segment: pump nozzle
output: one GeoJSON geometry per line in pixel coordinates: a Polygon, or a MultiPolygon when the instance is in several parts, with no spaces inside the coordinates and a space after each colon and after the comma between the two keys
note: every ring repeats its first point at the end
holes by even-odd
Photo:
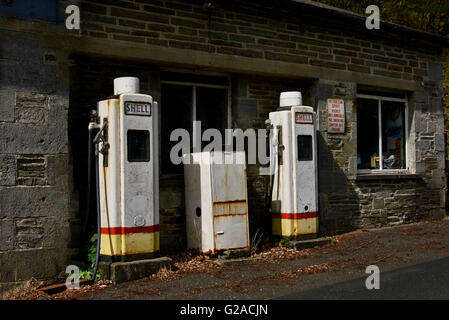
{"type": "Polygon", "coordinates": [[[90,111],[90,121],[88,127],[88,131],[92,131],[98,129],[100,129],[100,125],[98,124],[97,113],[94,109],[90,111]]]}

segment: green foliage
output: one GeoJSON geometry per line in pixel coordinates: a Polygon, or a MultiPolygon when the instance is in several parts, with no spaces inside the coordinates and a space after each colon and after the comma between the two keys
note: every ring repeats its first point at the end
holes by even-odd
{"type": "Polygon", "coordinates": [[[409,27],[443,35],[449,35],[449,1],[445,0],[433,0],[429,1],[419,0],[362,0],[358,1],[350,0],[317,0],[319,2],[363,15],[366,15],[365,10],[370,5],[377,5],[380,9],[381,20],[398,24],[409,27]]]}
{"type": "MultiPolygon", "coordinates": [[[[80,270],[80,279],[91,279],[93,275],[95,265],[96,257],[97,239],[98,235],[95,233],[89,240],[89,242],[87,250],[87,255],[90,266],[87,270],[80,270]]],[[[98,281],[101,277],[101,275],[98,271],[96,276],[95,281],[98,281]]]]}

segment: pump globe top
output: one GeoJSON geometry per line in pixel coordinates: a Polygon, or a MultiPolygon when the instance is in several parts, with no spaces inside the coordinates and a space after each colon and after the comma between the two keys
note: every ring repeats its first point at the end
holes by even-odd
{"type": "Polygon", "coordinates": [[[140,82],[139,78],[135,77],[121,77],[119,78],[115,78],[114,81],[114,94],[116,95],[125,94],[123,93],[134,94],[139,93],[140,83],[140,82]]]}
{"type": "Polygon", "coordinates": [[[286,92],[282,92],[280,95],[280,107],[302,106],[302,97],[301,92],[297,91],[288,91],[286,92]]]}

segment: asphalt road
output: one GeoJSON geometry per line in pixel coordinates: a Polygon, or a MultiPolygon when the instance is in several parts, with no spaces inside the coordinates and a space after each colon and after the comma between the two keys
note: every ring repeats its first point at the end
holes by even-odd
{"type": "Polygon", "coordinates": [[[365,282],[369,274],[366,277],[339,283],[310,290],[291,294],[279,298],[277,299],[296,300],[344,300],[348,299],[363,300],[378,300],[405,299],[410,300],[417,299],[432,300],[449,299],[449,257],[411,266],[397,269],[383,273],[380,269],[380,288],[369,290],[365,287],[365,282]]]}
{"type": "MultiPolygon", "coordinates": [[[[391,227],[357,231],[336,236],[331,244],[306,250],[289,252],[270,247],[259,254],[260,259],[241,264],[235,264],[220,266],[205,260],[180,259],[171,272],[167,270],[153,277],[120,284],[116,286],[106,285],[87,286],[78,291],[57,294],[48,298],[55,299],[103,300],[245,300],[288,299],[449,299],[449,218],[441,219],[391,227]],[[369,275],[364,273],[368,265],[377,265],[380,269],[380,290],[366,290],[365,281],[369,275]]],[[[172,253],[172,259],[179,258],[176,253],[172,253]]]]}

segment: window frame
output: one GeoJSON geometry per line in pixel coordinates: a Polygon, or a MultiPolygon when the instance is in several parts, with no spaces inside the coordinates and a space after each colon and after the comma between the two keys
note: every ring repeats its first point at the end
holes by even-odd
{"type": "MultiPolygon", "coordinates": [[[[409,112],[407,96],[404,93],[404,98],[397,98],[381,96],[365,94],[357,94],[355,99],[365,99],[376,100],[378,103],[378,114],[379,146],[379,169],[357,169],[357,174],[365,174],[388,173],[409,173],[409,167],[410,169],[409,160],[409,133],[408,120],[409,112]],[[404,132],[405,148],[405,169],[384,169],[383,166],[382,134],[382,101],[397,102],[404,103],[404,124],[405,128],[404,132]]],[[[357,112],[359,112],[359,108],[357,106],[357,112]]]]}
{"type": "MultiPolygon", "coordinates": [[[[192,98],[190,112],[190,118],[189,120],[190,124],[189,131],[191,138],[195,137],[196,132],[194,132],[195,128],[193,125],[193,121],[197,121],[196,106],[197,97],[196,92],[196,88],[200,87],[205,88],[212,88],[225,89],[227,92],[227,99],[226,114],[227,118],[226,129],[232,129],[232,102],[231,77],[227,74],[206,72],[204,73],[198,73],[190,72],[182,70],[176,70],[168,68],[162,71],[192,74],[210,76],[215,76],[225,78],[228,80],[228,85],[220,85],[200,83],[184,81],[160,80],[160,84],[187,86],[192,87],[192,98]]],[[[159,166],[160,174],[161,178],[166,179],[176,179],[183,176],[183,174],[175,173],[166,173],[162,172],[162,165],[159,166]]],[[[162,134],[161,130],[163,130],[162,126],[159,126],[159,136],[163,135],[162,134]]],[[[160,103],[161,108],[163,108],[163,102],[162,97],[160,103]]],[[[159,157],[161,162],[162,153],[160,153],[159,157]]],[[[163,112],[160,112],[161,117],[163,112]]]]}
{"type": "MultiPolygon", "coordinates": [[[[214,85],[199,83],[184,82],[172,81],[167,81],[161,80],[161,84],[175,85],[192,87],[192,103],[190,113],[191,118],[190,121],[190,126],[189,130],[192,137],[196,134],[193,130],[195,129],[193,126],[193,121],[197,121],[196,105],[197,99],[196,88],[200,87],[205,88],[210,88],[225,89],[227,92],[227,111],[226,109],[227,117],[227,129],[232,128],[232,113],[231,106],[232,106],[230,85],[226,86],[227,85],[214,85]]],[[[161,101],[161,105],[164,103],[161,101]]]]}

